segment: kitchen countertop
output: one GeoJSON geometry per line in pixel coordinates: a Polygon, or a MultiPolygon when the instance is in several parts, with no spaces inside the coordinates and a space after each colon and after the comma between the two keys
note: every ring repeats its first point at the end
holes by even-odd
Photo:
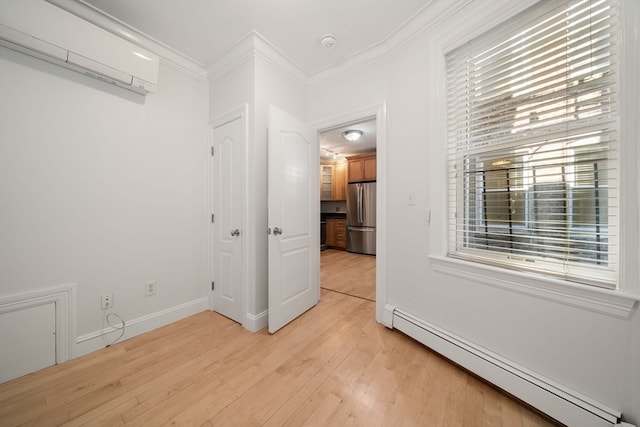
{"type": "Polygon", "coordinates": [[[321,219],[332,218],[346,218],[346,211],[342,211],[338,212],[321,212],[321,219]]]}

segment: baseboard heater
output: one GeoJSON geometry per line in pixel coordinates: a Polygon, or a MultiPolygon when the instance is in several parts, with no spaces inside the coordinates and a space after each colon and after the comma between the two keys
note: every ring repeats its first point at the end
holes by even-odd
{"type": "Polygon", "coordinates": [[[386,305],[383,314],[383,324],[388,327],[397,329],[477,375],[567,426],[596,427],[612,426],[619,422],[622,413],[559,384],[479,346],[425,321],[392,305],[386,305]]]}

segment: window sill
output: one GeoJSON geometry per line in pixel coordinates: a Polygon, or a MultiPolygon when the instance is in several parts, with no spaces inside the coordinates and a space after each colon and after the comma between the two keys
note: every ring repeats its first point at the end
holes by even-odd
{"type": "Polygon", "coordinates": [[[536,297],[620,318],[627,318],[635,305],[640,299],[640,295],[632,295],[616,290],[608,290],[586,285],[582,285],[557,279],[509,270],[463,260],[440,256],[430,256],[431,264],[434,270],[442,273],[464,278],[485,284],[536,297]]]}

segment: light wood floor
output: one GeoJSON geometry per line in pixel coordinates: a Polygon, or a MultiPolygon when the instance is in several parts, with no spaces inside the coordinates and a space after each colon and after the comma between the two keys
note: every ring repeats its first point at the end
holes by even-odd
{"type": "MultiPolygon", "coordinates": [[[[205,312],[85,356],[0,385],[0,426],[77,426],[81,425],[186,426],[486,426],[522,427],[553,426],[551,422],[401,333],[387,329],[375,322],[375,302],[323,288],[319,304],[272,336],[265,330],[252,334],[233,321],[212,312],[205,312]]],[[[331,276],[331,257],[323,256],[324,274],[331,276]]]]}
{"type": "Polygon", "coordinates": [[[329,249],[321,252],[321,288],[330,290],[374,301],[376,297],[376,256],[350,253],[346,251],[329,249]]]}

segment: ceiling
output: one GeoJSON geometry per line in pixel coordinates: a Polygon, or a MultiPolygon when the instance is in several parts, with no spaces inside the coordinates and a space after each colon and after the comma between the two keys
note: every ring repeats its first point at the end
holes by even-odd
{"type": "Polygon", "coordinates": [[[373,119],[365,121],[342,126],[320,133],[319,144],[321,148],[320,152],[321,160],[342,160],[346,156],[372,152],[376,152],[376,120],[373,119]],[[360,130],[364,133],[358,141],[352,142],[347,141],[342,135],[343,132],[351,129],[360,130]]]}
{"type": "MultiPolygon", "coordinates": [[[[433,0],[80,0],[205,66],[216,60],[252,31],[257,32],[279,50],[309,76],[327,69],[371,48],[381,45],[413,17],[424,9],[433,0]],[[332,49],[326,49],[320,43],[321,36],[333,34],[338,41],[332,49]]],[[[329,160],[346,156],[375,151],[376,144],[375,119],[360,123],[356,123],[323,132],[320,136],[320,146],[332,151],[321,150],[321,159],[329,160]],[[342,132],[348,129],[361,129],[364,133],[359,142],[349,143],[342,136],[342,132]]]]}
{"type": "Polygon", "coordinates": [[[217,59],[248,34],[254,30],[283,53],[308,76],[328,68],[356,54],[382,43],[391,36],[411,18],[429,4],[433,0],[80,0],[102,11],[137,30],[178,51],[205,66],[217,59]],[[321,47],[320,40],[324,34],[333,34],[338,41],[332,49],[321,47]]]}

